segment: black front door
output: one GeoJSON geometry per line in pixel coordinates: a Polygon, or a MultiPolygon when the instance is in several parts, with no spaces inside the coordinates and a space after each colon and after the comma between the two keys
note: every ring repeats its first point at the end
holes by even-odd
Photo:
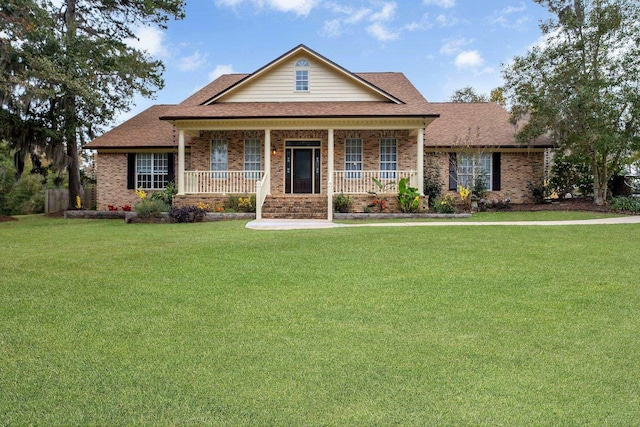
{"type": "Polygon", "coordinates": [[[313,183],[313,149],[295,149],[293,152],[293,193],[312,193],[313,183]]]}
{"type": "Polygon", "coordinates": [[[286,142],[292,146],[285,149],[285,193],[289,194],[293,193],[302,194],[320,194],[321,190],[321,151],[319,142],[306,142],[286,142]]]}

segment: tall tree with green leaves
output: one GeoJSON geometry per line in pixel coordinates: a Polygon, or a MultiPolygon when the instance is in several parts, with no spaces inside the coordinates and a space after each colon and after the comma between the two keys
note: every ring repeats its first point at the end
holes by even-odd
{"type": "Polygon", "coordinates": [[[455,90],[450,99],[450,102],[459,103],[488,102],[488,98],[485,94],[481,94],[477,93],[473,87],[469,86],[460,89],[455,90]]]}
{"type": "Polygon", "coordinates": [[[184,0],[22,0],[5,0],[0,11],[0,96],[3,119],[11,120],[12,126],[4,137],[11,142],[29,149],[37,147],[50,154],[55,165],[68,169],[70,209],[81,191],[78,147],[94,137],[97,131],[110,124],[117,113],[129,109],[136,94],[149,97],[165,85],[162,78],[163,64],[146,53],[133,47],[128,41],[135,38],[136,29],[147,25],[165,28],[170,19],[182,19],[184,15],[184,0]]]}
{"type": "Polygon", "coordinates": [[[640,3],[636,0],[534,0],[549,9],[553,17],[540,25],[545,40],[522,56],[516,57],[510,65],[504,69],[505,91],[513,106],[514,121],[528,115],[529,121],[516,136],[524,142],[546,133],[551,136],[559,149],[580,158],[586,159],[594,179],[594,203],[600,204],[606,203],[609,180],[624,160],[640,146],[640,3]]]}

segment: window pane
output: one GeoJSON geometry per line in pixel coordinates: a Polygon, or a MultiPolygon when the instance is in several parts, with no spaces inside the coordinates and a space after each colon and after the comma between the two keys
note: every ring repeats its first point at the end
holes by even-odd
{"type": "Polygon", "coordinates": [[[395,171],[391,172],[381,173],[381,179],[396,179],[397,163],[397,144],[395,138],[382,138],[380,141],[380,171],[395,171]]]}
{"type": "Polygon", "coordinates": [[[296,70],[296,91],[308,91],[309,88],[308,83],[308,71],[306,70],[296,70]]]}
{"type": "Polygon", "coordinates": [[[491,153],[460,153],[458,156],[458,184],[473,189],[475,185],[479,180],[483,181],[487,190],[491,191],[492,177],[491,179],[492,167],[492,157],[491,153]]]}
{"type": "Polygon", "coordinates": [[[168,153],[138,153],[136,156],[136,188],[151,189],[164,189],[168,182],[168,171],[169,167],[168,162],[168,153]]]}
{"type": "MultiPolygon", "coordinates": [[[[345,140],[345,171],[362,171],[362,139],[350,138],[345,140]]],[[[346,179],[361,179],[361,172],[352,172],[346,174],[346,179]]]]}
{"type": "Polygon", "coordinates": [[[258,139],[245,139],[244,165],[245,173],[245,178],[250,179],[260,179],[261,161],[261,141],[258,139]],[[249,171],[255,171],[253,172],[247,172],[249,171]]]}

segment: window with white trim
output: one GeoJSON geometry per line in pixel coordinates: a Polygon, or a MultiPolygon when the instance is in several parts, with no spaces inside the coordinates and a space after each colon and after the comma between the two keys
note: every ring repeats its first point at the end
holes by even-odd
{"type": "Polygon", "coordinates": [[[212,178],[217,179],[226,179],[227,177],[226,170],[227,172],[228,148],[228,143],[226,139],[213,139],[211,142],[211,164],[212,178]]]}
{"type": "Polygon", "coordinates": [[[457,179],[458,185],[466,187],[473,190],[478,180],[484,180],[485,187],[488,191],[492,191],[492,155],[489,153],[459,153],[457,161],[457,179]]]}
{"type": "Polygon", "coordinates": [[[309,92],[309,63],[306,59],[301,59],[296,62],[295,67],[295,92],[309,92]]]}
{"type": "Polygon", "coordinates": [[[244,142],[244,161],[245,179],[260,179],[261,163],[261,139],[246,139],[244,142]]]}
{"type": "Polygon", "coordinates": [[[347,138],[345,141],[345,171],[347,171],[345,175],[346,179],[361,179],[362,175],[362,168],[363,150],[362,139],[358,138],[347,138]]]}
{"type": "Polygon", "coordinates": [[[380,172],[381,170],[380,179],[396,179],[397,163],[397,140],[394,138],[382,138],[380,141],[380,172]]]}
{"type": "Polygon", "coordinates": [[[169,170],[168,153],[138,153],[136,156],[136,170],[135,175],[136,179],[135,188],[152,189],[163,189],[169,181],[169,170]]]}

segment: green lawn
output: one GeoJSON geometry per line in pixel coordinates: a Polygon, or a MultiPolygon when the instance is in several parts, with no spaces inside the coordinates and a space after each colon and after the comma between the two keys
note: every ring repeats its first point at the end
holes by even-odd
{"type": "Polygon", "coordinates": [[[584,220],[619,217],[624,215],[609,213],[578,211],[541,211],[529,212],[507,211],[499,212],[485,212],[473,213],[471,217],[465,218],[428,218],[430,217],[408,219],[404,218],[391,219],[351,220],[337,220],[336,223],[355,224],[369,222],[473,222],[517,221],[555,221],[578,220],[584,220]]]}
{"type": "Polygon", "coordinates": [[[286,231],[245,230],[245,222],[182,224],[126,224],[122,221],[48,219],[36,216],[0,224],[0,425],[127,425],[304,426],[327,425],[372,426],[412,425],[491,426],[634,426],[640,424],[640,225],[532,227],[376,227],[286,231]]]}

